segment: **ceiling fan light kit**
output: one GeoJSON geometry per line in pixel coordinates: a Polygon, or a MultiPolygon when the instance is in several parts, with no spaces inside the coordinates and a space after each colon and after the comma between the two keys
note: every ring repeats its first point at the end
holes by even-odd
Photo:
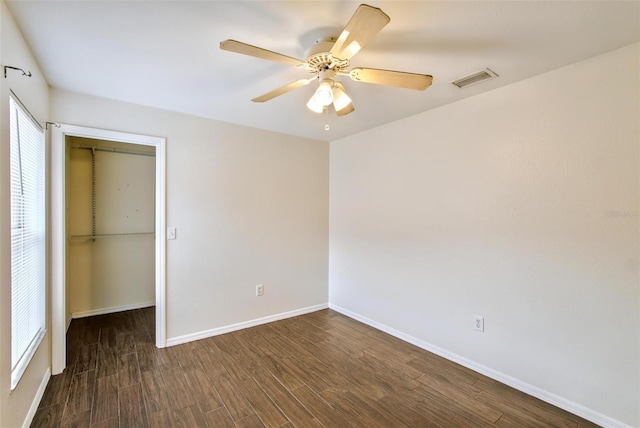
{"type": "Polygon", "coordinates": [[[351,58],[355,55],[379,32],[390,22],[390,18],[380,9],[362,3],[357,9],[338,38],[326,38],[318,40],[307,52],[305,61],[234,40],[226,40],[220,43],[221,49],[297,67],[313,74],[312,78],[297,80],[253,99],[254,102],[264,102],[306,85],[317,79],[320,83],[307,103],[307,108],[316,113],[321,113],[333,105],[338,116],[343,116],[355,111],[351,98],[347,94],[344,86],[335,76],[348,76],[355,82],[371,83],[416,90],[425,90],[432,84],[431,75],[359,67],[348,71],[351,58]]]}
{"type": "Polygon", "coordinates": [[[330,69],[326,69],[321,71],[319,76],[320,84],[313,96],[318,103],[324,107],[329,106],[333,101],[333,91],[335,84],[335,71],[330,69]]]}

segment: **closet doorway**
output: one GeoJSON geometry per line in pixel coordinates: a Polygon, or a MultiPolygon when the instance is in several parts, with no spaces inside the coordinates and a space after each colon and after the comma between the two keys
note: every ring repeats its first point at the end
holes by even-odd
{"type": "Polygon", "coordinates": [[[52,128],[51,143],[52,186],[51,190],[52,250],[51,256],[52,272],[51,311],[52,345],[52,374],[62,373],[66,364],[66,332],[70,319],[156,305],[156,346],[164,347],[166,342],[165,315],[165,139],[161,138],[67,125],[52,128]]]}

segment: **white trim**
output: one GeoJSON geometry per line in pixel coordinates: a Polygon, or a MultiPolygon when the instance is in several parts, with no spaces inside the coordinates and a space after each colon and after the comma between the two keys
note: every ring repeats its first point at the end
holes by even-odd
{"type": "Polygon", "coordinates": [[[10,390],[14,391],[25,372],[33,356],[34,356],[43,340],[46,335],[46,330],[40,330],[32,342],[27,348],[26,352],[24,354],[23,358],[21,358],[19,362],[13,369],[11,373],[11,377],[10,390]]]}
{"type": "Polygon", "coordinates": [[[434,345],[414,337],[388,326],[331,303],[329,303],[329,308],[338,312],[348,317],[361,322],[444,358],[454,362],[539,399],[604,427],[617,428],[633,428],[622,422],[579,404],[571,401],[545,390],[517,379],[434,345]]]}
{"type": "Polygon", "coordinates": [[[166,198],[166,138],[98,129],[64,124],[59,127],[53,127],[51,135],[51,195],[52,261],[52,312],[51,316],[52,332],[52,374],[62,373],[66,364],[66,311],[65,302],[66,272],[65,191],[65,144],[66,136],[73,136],[151,146],[155,147],[156,172],[155,241],[155,268],[156,342],[156,346],[161,347],[166,346],[166,234],[166,198]]]}
{"type": "Polygon", "coordinates": [[[156,287],[155,291],[156,307],[156,346],[163,349],[166,345],[166,139],[162,138],[156,146],[156,192],[155,196],[156,204],[156,218],[155,231],[156,235],[155,258],[155,281],[156,287]]]}
{"type": "Polygon", "coordinates": [[[51,338],[52,356],[51,369],[54,375],[62,372],[66,365],[66,328],[59,327],[66,324],[66,301],[65,292],[66,274],[65,270],[66,264],[66,245],[65,238],[66,234],[65,211],[65,139],[63,133],[55,132],[61,128],[53,128],[51,135],[51,194],[50,198],[51,220],[51,317],[51,338]]]}
{"type": "Polygon", "coordinates": [[[294,317],[326,309],[328,308],[328,303],[317,305],[277,314],[243,322],[207,330],[171,338],[167,339],[166,346],[174,346],[223,334],[256,326],[294,317]]]}
{"type": "Polygon", "coordinates": [[[86,311],[80,311],[72,313],[72,319],[82,318],[91,316],[107,314],[119,312],[150,307],[155,305],[155,301],[147,301],[133,304],[97,309],[86,311]]]}
{"type": "Polygon", "coordinates": [[[35,395],[28,412],[23,423],[22,428],[29,428],[32,423],[39,406],[41,400],[44,395],[48,383],[51,376],[51,372],[49,368],[47,368],[44,374],[40,385],[35,395]]]}

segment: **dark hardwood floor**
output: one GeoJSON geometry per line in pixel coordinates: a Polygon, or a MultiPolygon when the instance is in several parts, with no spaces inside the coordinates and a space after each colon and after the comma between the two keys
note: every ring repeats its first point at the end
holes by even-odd
{"type": "Polygon", "coordinates": [[[332,311],[327,310],[165,349],[154,347],[154,308],[73,320],[68,332],[68,366],[64,373],[51,378],[32,425],[38,427],[263,427],[578,427],[595,426],[589,422],[444,359],[332,311]]]}

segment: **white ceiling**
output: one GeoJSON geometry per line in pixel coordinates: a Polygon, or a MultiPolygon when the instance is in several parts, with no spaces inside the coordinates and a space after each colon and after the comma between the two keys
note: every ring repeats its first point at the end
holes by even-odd
{"type": "Polygon", "coordinates": [[[360,2],[344,1],[6,1],[52,87],[146,105],[326,141],[331,141],[567,65],[640,40],[640,1],[583,1],[370,1],[370,5],[382,8],[392,20],[352,61],[350,65],[432,74],[435,83],[424,92],[353,82],[347,76],[342,78],[357,111],[338,119],[333,112],[329,115],[330,131],[324,131],[326,116],[310,112],[305,106],[316,85],[309,85],[265,103],[252,103],[250,99],[307,75],[303,70],[218,49],[220,41],[230,38],[303,59],[306,49],[319,37],[338,36],[360,2]],[[500,77],[462,90],[448,82],[487,67],[498,73],[500,77]]]}

